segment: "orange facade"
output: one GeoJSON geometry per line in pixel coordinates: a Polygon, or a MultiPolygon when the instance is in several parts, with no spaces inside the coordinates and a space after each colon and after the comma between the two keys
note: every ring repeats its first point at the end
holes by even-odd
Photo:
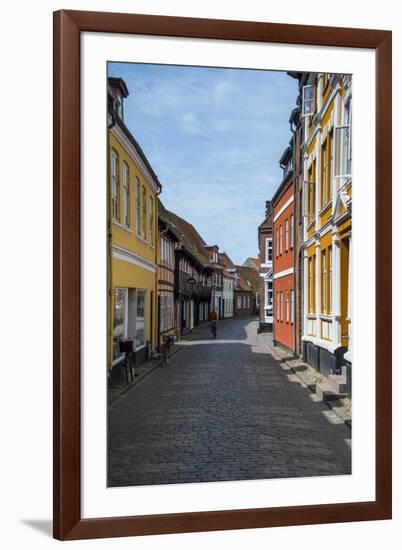
{"type": "Polygon", "coordinates": [[[294,351],[295,347],[295,295],[294,282],[295,278],[294,269],[294,247],[295,227],[293,183],[292,179],[279,196],[274,205],[273,245],[274,301],[274,341],[294,351]]]}

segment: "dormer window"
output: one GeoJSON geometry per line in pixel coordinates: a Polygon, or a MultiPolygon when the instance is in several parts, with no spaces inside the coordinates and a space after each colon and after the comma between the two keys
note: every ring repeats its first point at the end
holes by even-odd
{"type": "Polygon", "coordinates": [[[117,96],[115,102],[115,106],[118,117],[122,120],[123,120],[123,104],[122,100],[120,96],[117,96]]]}

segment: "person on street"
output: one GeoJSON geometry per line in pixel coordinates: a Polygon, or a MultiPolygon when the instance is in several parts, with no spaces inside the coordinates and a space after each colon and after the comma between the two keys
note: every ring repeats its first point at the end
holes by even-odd
{"type": "Polygon", "coordinates": [[[214,338],[216,338],[217,332],[217,320],[218,316],[216,311],[214,310],[216,309],[212,309],[209,315],[209,317],[211,332],[214,338]]]}

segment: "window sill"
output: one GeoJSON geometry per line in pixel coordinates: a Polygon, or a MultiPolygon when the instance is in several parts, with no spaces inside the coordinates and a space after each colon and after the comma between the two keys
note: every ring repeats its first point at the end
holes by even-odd
{"type": "Polygon", "coordinates": [[[126,226],[122,224],[115,220],[113,220],[113,225],[118,228],[123,230],[131,234],[132,232],[132,231],[129,226],[126,226]]]}
{"type": "Polygon", "coordinates": [[[332,200],[330,200],[323,206],[319,212],[319,216],[321,216],[327,212],[332,206],[332,200]]]}
{"type": "Polygon", "coordinates": [[[148,244],[148,241],[139,235],[137,234],[136,236],[137,240],[138,240],[144,243],[144,244],[148,244]]]}

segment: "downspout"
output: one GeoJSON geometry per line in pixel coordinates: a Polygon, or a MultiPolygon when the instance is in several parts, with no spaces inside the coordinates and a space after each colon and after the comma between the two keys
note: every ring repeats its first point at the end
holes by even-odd
{"type": "MultiPolygon", "coordinates": [[[[107,176],[106,174],[107,182],[107,248],[108,252],[107,265],[107,294],[108,298],[107,303],[107,316],[109,322],[112,314],[112,308],[111,306],[113,289],[112,288],[112,242],[111,211],[111,196],[109,172],[110,172],[110,142],[109,133],[116,124],[116,120],[113,112],[110,113],[111,119],[107,126],[107,176]]],[[[107,364],[109,364],[109,358],[110,360],[110,366],[107,373],[109,378],[109,376],[113,367],[113,357],[112,348],[110,347],[110,343],[113,339],[112,324],[109,325],[107,344],[107,364]]]]}

